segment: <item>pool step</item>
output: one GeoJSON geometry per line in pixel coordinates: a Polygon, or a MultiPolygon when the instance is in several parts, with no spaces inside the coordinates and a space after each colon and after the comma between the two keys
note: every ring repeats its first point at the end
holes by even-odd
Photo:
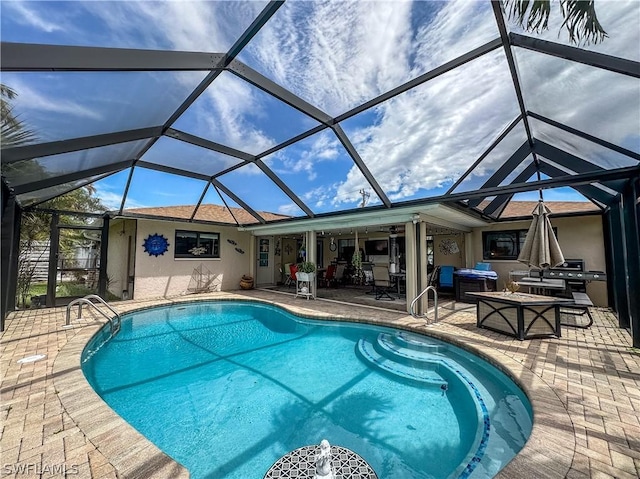
{"type": "Polygon", "coordinates": [[[435,344],[430,338],[411,333],[404,331],[395,334],[381,333],[379,336],[379,341],[391,342],[402,345],[408,348],[423,351],[434,353],[445,353],[448,349],[447,345],[443,344],[435,344]]]}
{"type": "Polygon", "coordinates": [[[414,381],[427,386],[434,386],[440,388],[446,389],[448,386],[448,382],[436,373],[435,368],[445,367],[436,361],[425,362],[421,362],[419,366],[412,366],[388,357],[380,353],[372,342],[364,338],[359,340],[357,347],[360,356],[375,366],[382,370],[400,377],[414,381]]]}
{"type": "Polygon", "coordinates": [[[380,333],[377,339],[379,352],[391,358],[397,356],[402,360],[423,363],[427,366],[432,365],[438,365],[441,359],[445,357],[443,353],[447,350],[446,346],[430,343],[425,339],[421,340],[419,336],[408,336],[403,333],[396,335],[385,333],[380,333]]]}

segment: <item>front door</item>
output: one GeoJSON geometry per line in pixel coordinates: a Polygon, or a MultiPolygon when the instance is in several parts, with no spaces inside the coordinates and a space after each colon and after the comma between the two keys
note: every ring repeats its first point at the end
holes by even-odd
{"type": "Polygon", "coordinates": [[[257,237],[257,249],[256,286],[265,286],[274,284],[274,253],[273,249],[274,245],[273,236],[257,237]]]}

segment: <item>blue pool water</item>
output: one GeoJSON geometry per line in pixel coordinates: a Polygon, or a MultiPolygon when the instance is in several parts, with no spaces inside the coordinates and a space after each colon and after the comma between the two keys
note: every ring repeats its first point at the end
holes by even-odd
{"type": "Polygon", "coordinates": [[[328,439],[330,443],[351,449],[365,459],[381,478],[423,479],[455,477],[468,478],[493,477],[523,446],[531,432],[532,412],[526,396],[503,373],[463,350],[437,340],[381,327],[302,319],[271,305],[246,302],[208,302],[184,304],[142,311],[123,317],[121,333],[101,347],[108,330],[97,335],[83,352],[83,372],[94,389],[122,417],[166,453],[189,469],[192,479],[260,479],[274,462],[291,450],[328,439]]]}

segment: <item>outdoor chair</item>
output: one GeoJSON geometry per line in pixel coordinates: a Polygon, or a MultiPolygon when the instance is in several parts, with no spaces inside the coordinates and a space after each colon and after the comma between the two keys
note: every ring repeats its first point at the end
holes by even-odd
{"type": "Polygon", "coordinates": [[[292,264],[293,263],[286,263],[284,266],[284,270],[285,278],[284,285],[289,287],[293,284],[295,283],[295,279],[291,277],[291,273],[290,268],[292,264]]]}
{"type": "Polygon", "coordinates": [[[372,289],[365,294],[375,294],[375,290],[373,270],[373,266],[370,264],[363,264],[362,267],[362,271],[364,275],[365,284],[370,285],[372,289]]]}
{"type": "Polygon", "coordinates": [[[427,286],[434,286],[437,290],[437,285],[438,279],[440,272],[440,266],[435,266],[432,271],[428,276],[427,281],[427,286]]]}
{"type": "Polygon", "coordinates": [[[393,286],[389,276],[388,266],[376,266],[378,265],[372,267],[375,295],[375,299],[378,300],[384,299],[387,300],[395,300],[390,294],[393,290],[392,288],[393,286]]]}
{"type": "Polygon", "coordinates": [[[337,265],[333,264],[330,264],[327,268],[323,278],[321,279],[322,283],[325,287],[329,287],[336,284],[336,275],[337,265]]]}
{"type": "Polygon", "coordinates": [[[560,320],[562,326],[566,326],[587,329],[593,324],[593,318],[588,307],[594,306],[587,293],[574,292],[572,294],[574,303],[569,305],[561,305],[559,309],[560,320]],[[586,315],[588,321],[585,323],[579,322],[578,318],[582,319],[586,315]]]}
{"type": "Polygon", "coordinates": [[[440,266],[439,279],[439,288],[448,288],[453,289],[454,285],[454,276],[453,278],[454,267],[445,265],[446,266],[440,266]]]}
{"type": "Polygon", "coordinates": [[[290,273],[288,286],[295,285],[296,285],[297,277],[296,278],[297,270],[297,264],[293,263],[289,264],[289,269],[290,273]]]}

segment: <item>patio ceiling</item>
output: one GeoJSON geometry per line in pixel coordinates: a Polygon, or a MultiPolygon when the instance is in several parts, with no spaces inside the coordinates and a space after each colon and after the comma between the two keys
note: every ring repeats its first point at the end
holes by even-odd
{"type": "Polygon", "coordinates": [[[559,35],[561,19],[553,16],[548,33],[527,35],[506,20],[499,2],[482,1],[350,2],[2,2],[2,83],[18,92],[12,110],[38,138],[25,146],[2,145],[2,176],[23,207],[31,207],[88,184],[115,214],[146,207],[189,205],[193,221],[203,203],[243,208],[253,223],[283,222],[277,215],[330,224],[335,215],[370,212],[371,216],[400,217],[416,213],[474,211],[488,219],[498,219],[510,200],[536,198],[541,187],[549,200],[588,200],[604,210],[640,170],[640,2],[597,0],[598,15],[609,36],[601,44],[575,47],[559,35]],[[450,205],[436,210],[428,205],[450,205]]]}

